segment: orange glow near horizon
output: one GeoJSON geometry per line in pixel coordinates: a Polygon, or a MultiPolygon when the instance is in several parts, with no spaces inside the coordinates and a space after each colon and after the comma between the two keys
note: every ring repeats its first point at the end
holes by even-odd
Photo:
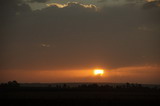
{"type": "Polygon", "coordinates": [[[160,72],[160,67],[156,66],[136,66],[134,67],[125,67],[114,69],[109,69],[111,70],[105,69],[93,69],[67,70],[34,70],[36,71],[29,70],[31,71],[23,70],[8,70],[0,71],[0,83],[2,82],[6,82],[10,81],[15,80],[21,83],[43,83],[47,83],[74,82],[112,82],[117,83],[122,82],[126,82],[145,83],[158,83],[159,85],[160,81],[159,74],[156,74],[160,72]]]}

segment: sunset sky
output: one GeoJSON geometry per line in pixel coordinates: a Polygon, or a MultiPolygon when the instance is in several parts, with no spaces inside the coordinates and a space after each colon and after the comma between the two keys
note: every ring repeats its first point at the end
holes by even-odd
{"type": "Polygon", "coordinates": [[[7,82],[11,80],[16,80],[19,82],[96,82],[111,82],[115,83],[122,82],[147,83],[160,84],[160,0],[0,0],[0,44],[1,51],[0,58],[0,82],[7,82]],[[96,69],[104,69],[104,75],[100,76],[95,76],[93,70],[96,69]]]}

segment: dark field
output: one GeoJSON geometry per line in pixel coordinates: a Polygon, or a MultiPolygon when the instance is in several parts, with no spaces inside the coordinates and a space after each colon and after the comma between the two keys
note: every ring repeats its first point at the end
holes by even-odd
{"type": "Polygon", "coordinates": [[[3,103],[7,106],[15,106],[19,105],[24,106],[36,105],[43,106],[53,105],[58,106],[71,105],[75,106],[90,105],[115,105],[119,106],[124,105],[133,105],[131,106],[140,105],[151,105],[156,106],[160,105],[160,89],[156,87],[151,88],[147,87],[144,87],[138,84],[130,84],[128,83],[124,85],[115,86],[115,87],[107,85],[99,86],[98,84],[80,85],[76,87],[70,87],[65,84],[63,86],[59,86],[51,87],[53,86],[43,87],[23,87],[16,85],[9,85],[11,86],[5,85],[1,86],[0,91],[0,100],[1,104],[3,103]]]}

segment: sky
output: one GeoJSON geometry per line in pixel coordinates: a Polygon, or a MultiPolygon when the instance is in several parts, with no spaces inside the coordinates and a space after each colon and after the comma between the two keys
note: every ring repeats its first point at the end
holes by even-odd
{"type": "Polygon", "coordinates": [[[12,80],[16,80],[19,82],[116,82],[114,83],[122,82],[147,83],[160,84],[160,9],[160,0],[0,0],[0,7],[1,16],[0,21],[0,47],[1,51],[0,58],[0,82],[6,82],[12,80]],[[104,69],[105,73],[102,77],[94,76],[93,71],[95,69],[104,69]]]}

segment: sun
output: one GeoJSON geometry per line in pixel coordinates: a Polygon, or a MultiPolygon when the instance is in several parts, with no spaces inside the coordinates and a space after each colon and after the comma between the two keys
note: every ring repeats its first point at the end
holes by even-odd
{"type": "Polygon", "coordinates": [[[104,74],[104,70],[102,69],[96,69],[93,71],[95,76],[96,75],[102,76],[104,74]]]}

